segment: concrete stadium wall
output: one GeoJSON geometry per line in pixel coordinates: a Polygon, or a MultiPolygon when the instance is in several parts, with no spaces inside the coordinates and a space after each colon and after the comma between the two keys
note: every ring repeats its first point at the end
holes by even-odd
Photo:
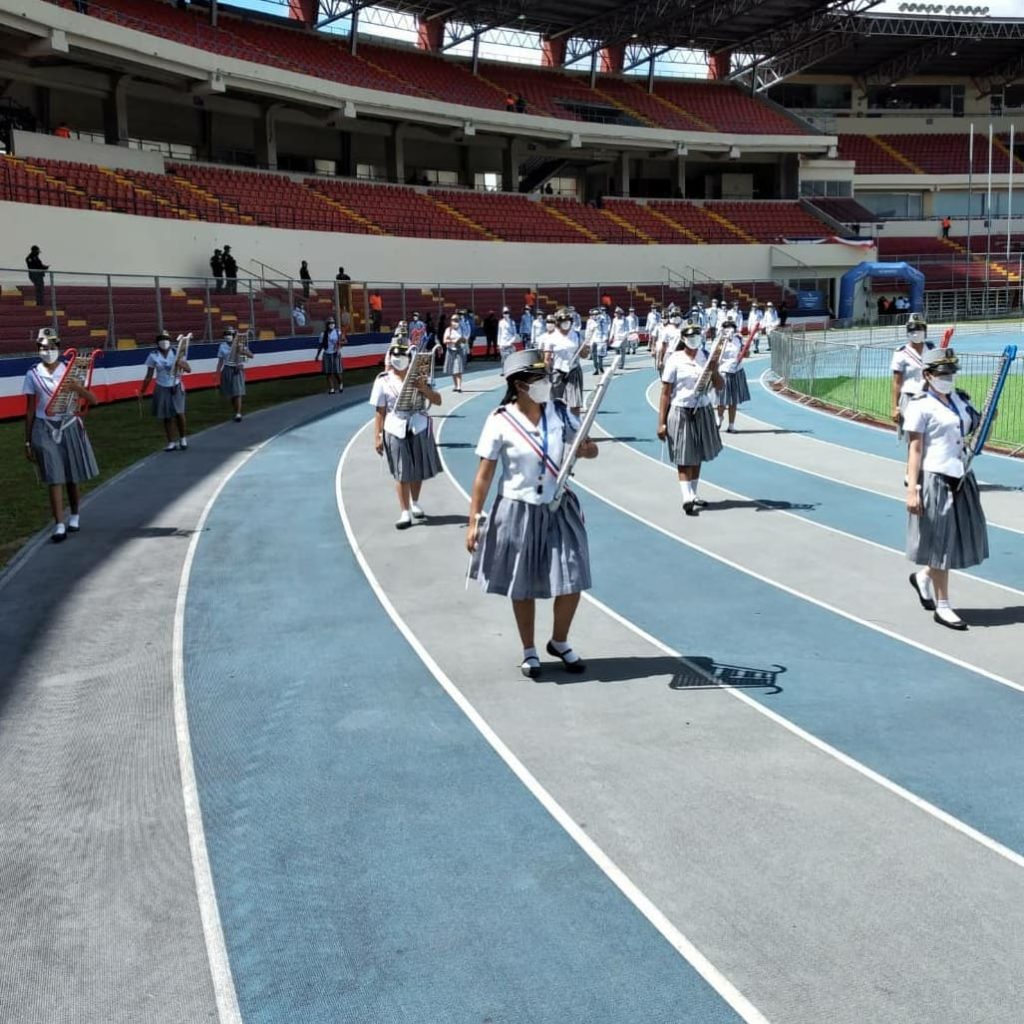
{"type": "Polygon", "coordinates": [[[52,271],[122,274],[145,273],[166,277],[207,276],[212,249],[228,243],[243,269],[258,260],[285,273],[297,276],[300,261],[305,258],[315,279],[331,279],[342,264],[353,279],[370,282],[415,282],[448,284],[637,282],[648,283],[666,281],[668,268],[688,278],[694,268],[716,280],[747,281],[794,277],[836,277],[875,252],[837,244],[777,246],[767,245],[638,245],[540,244],[446,240],[337,234],[163,219],[15,203],[0,203],[0,273],[5,282],[25,284],[24,258],[31,245],[39,244],[52,271]]]}
{"type": "Polygon", "coordinates": [[[159,153],[82,141],[77,139],[66,139],[46,134],[13,130],[13,150],[17,156],[27,159],[36,158],[67,161],[93,165],[110,169],[125,169],[160,174],[165,173],[164,158],[159,153]]]}

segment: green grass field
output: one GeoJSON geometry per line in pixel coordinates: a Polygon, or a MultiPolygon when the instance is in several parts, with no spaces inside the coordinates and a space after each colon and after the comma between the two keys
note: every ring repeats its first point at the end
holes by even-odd
{"type": "MultiPolygon", "coordinates": [[[[789,387],[795,391],[845,409],[854,409],[873,419],[891,423],[891,379],[887,377],[862,377],[858,382],[851,376],[820,377],[812,381],[797,378],[788,381],[789,387]]],[[[1024,445],[1024,378],[1017,374],[1008,378],[999,403],[998,414],[990,438],[990,443],[1014,448],[1024,445]]],[[[990,377],[957,375],[957,387],[968,392],[978,407],[983,404],[989,388],[990,377]]]]}
{"type": "MultiPolygon", "coordinates": [[[[5,565],[27,539],[50,521],[46,489],[37,482],[34,465],[24,457],[24,422],[19,420],[0,423],[0,509],[0,566],[5,565]]],[[[151,415],[148,397],[143,403],[141,418],[137,401],[123,401],[91,409],[85,422],[101,469],[100,477],[84,485],[83,492],[89,491],[140,459],[163,448],[165,442],[162,427],[151,415]]],[[[316,376],[248,383],[245,401],[245,413],[325,391],[324,377],[316,376]]],[[[230,414],[227,402],[214,389],[189,393],[187,411],[190,434],[226,421],[230,414]]],[[[379,372],[375,367],[345,372],[346,387],[368,382],[379,372]]]]}

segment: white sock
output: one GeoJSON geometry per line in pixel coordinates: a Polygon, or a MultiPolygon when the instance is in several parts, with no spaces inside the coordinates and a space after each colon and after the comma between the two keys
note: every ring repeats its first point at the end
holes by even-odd
{"type": "Polygon", "coordinates": [[[75,528],[80,527],[80,515],[72,513],[73,514],[69,514],[68,522],[68,526],[75,528]]]}
{"type": "MultiPolygon", "coordinates": [[[[934,594],[932,581],[929,575],[920,569],[915,575],[920,591],[927,598],[934,598],[934,594]]],[[[945,603],[948,608],[948,601],[945,603]]]]}
{"type": "Polygon", "coordinates": [[[937,601],[936,615],[941,619],[947,622],[960,622],[960,618],[956,613],[949,605],[948,601],[937,601]]]}
{"type": "Polygon", "coordinates": [[[570,643],[566,642],[562,642],[551,640],[551,646],[556,652],[563,656],[563,660],[569,663],[573,663],[580,660],[579,656],[573,651],[570,643]]]}
{"type": "Polygon", "coordinates": [[[692,502],[696,496],[696,485],[690,481],[680,480],[680,486],[684,503],[692,502]]]}
{"type": "Polygon", "coordinates": [[[539,661],[537,651],[535,647],[527,647],[529,648],[524,648],[523,657],[524,662],[531,659],[539,661]]]}
{"type": "Polygon", "coordinates": [[[937,610],[949,610],[950,606],[948,600],[943,600],[939,599],[941,600],[937,600],[937,610]]]}
{"type": "Polygon", "coordinates": [[[62,522],[56,524],[53,531],[53,535],[61,535],[66,533],[66,525],[62,522]]]}

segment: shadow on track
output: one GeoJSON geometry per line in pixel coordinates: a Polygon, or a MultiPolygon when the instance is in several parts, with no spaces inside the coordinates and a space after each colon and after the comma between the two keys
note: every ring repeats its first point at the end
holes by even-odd
{"type": "Polygon", "coordinates": [[[1024,607],[1019,605],[1001,608],[967,609],[957,609],[958,613],[970,627],[990,627],[1020,624],[1024,622],[1024,607]]]}
{"type": "Polygon", "coordinates": [[[775,665],[764,668],[732,665],[716,662],[712,657],[694,656],[681,659],[665,655],[647,657],[605,658],[586,659],[586,672],[579,675],[567,674],[557,663],[550,664],[547,657],[543,658],[542,676],[537,680],[538,684],[566,685],[592,682],[626,682],[661,676],[669,677],[668,688],[681,691],[725,689],[762,689],[767,696],[783,692],[776,679],[786,671],[785,666],[775,665]]]}

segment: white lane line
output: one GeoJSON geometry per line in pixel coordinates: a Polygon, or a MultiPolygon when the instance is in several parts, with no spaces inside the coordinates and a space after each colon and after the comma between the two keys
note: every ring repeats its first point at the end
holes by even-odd
{"type": "Polygon", "coordinates": [[[184,627],[188,588],[194,559],[205,524],[219,496],[233,477],[253,456],[290,428],[285,428],[247,452],[223,477],[203,508],[188,546],[178,587],[172,638],[173,699],[175,727],[185,815],[197,897],[215,997],[219,1024],[243,1024],[225,941],[210,865],[192,753],[185,688],[184,653],[184,627]]]}
{"type": "MultiPolygon", "coordinates": [[[[769,368],[762,372],[758,380],[762,389],[778,401],[785,402],[795,409],[799,409],[829,418],[832,422],[839,422],[853,425],[870,431],[888,433],[889,431],[884,427],[875,426],[855,419],[845,419],[829,411],[815,408],[810,405],[797,402],[775,391],[766,383],[765,377],[773,371],[769,368]]],[[[986,458],[997,458],[1020,464],[1021,458],[1007,455],[998,452],[986,451],[984,454],[986,458]]]]}
{"type": "MultiPolygon", "coordinates": [[[[709,676],[709,680],[752,709],[807,743],[966,837],[1017,866],[1024,867],[1024,856],[920,797],[788,720],[737,689],[726,686],[709,676]]],[[[1024,687],[966,664],[866,622],[775,582],[676,536],[659,526],[603,497],[593,490],[574,481],[575,485],[617,510],[645,524],[654,530],[708,555],[716,560],[769,584],[892,637],[929,652],[1017,689],[1024,687]]],[[[584,598],[615,621],[667,655],[681,660],[688,665],[692,664],[680,653],[585,591],[584,598]]],[[[464,495],[468,504],[469,498],[441,455],[442,465],[453,486],[464,495]]],[[[706,675],[697,665],[694,670],[706,675]]]]}
{"type": "MultiPolygon", "coordinates": [[[[705,481],[726,494],[757,504],[777,514],[794,519],[801,523],[878,549],[899,556],[902,560],[905,556],[903,552],[889,546],[831,525],[761,501],[718,484],[705,481]]],[[[965,570],[950,570],[954,576],[1003,590],[1016,596],[1024,596],[1024,590],[996,581],[985,578],[965,570]]],[[[676,472],[676,468],[640,450],[627,442],[623,442],[623,447],[633,454],[650,461],[663,468],[676,472]]],[[[857,487],[838,479],[825,477],[833,482],[842,486],[857,487]]],[[[657,407],[651,400],[649,388],[645,396],[648,405],[657,411],[657,407]]],[[[771,463],[778,461],[768,456],[755,456],[771,463]]],[[[777,463],[800,472],[810,472],[797,467],[791,467],[785,463],[777,463]]],[[[998,527],[1013,532],[1020,532],[1007,527],[998,527]]],[[[739,449],[732,449],[743,454],[751,454],[739,449]]],[[[604,427],[598,427],[606,434],[604,427]]]]}
{"type": "MultiPolygon", "coordinates": [[[[370,427],[369,422],[350,440],[339,461],[335,478],[335,487],[338,510],[350,547],[371,588],[392,621],[439,684],[529,792],[653,926],[747,1024],[768,1024],[767,1018],[742,994],[652,902],[573,819],[499,737],[482,716],[436,662],[391,602],[365,557],[356,537],[346,510],[342,488],[343,469],[350,452],[359,438],[370,427]]],[[[445,471],[460,493],[465,493],[445,465],[445,471]]]]}

